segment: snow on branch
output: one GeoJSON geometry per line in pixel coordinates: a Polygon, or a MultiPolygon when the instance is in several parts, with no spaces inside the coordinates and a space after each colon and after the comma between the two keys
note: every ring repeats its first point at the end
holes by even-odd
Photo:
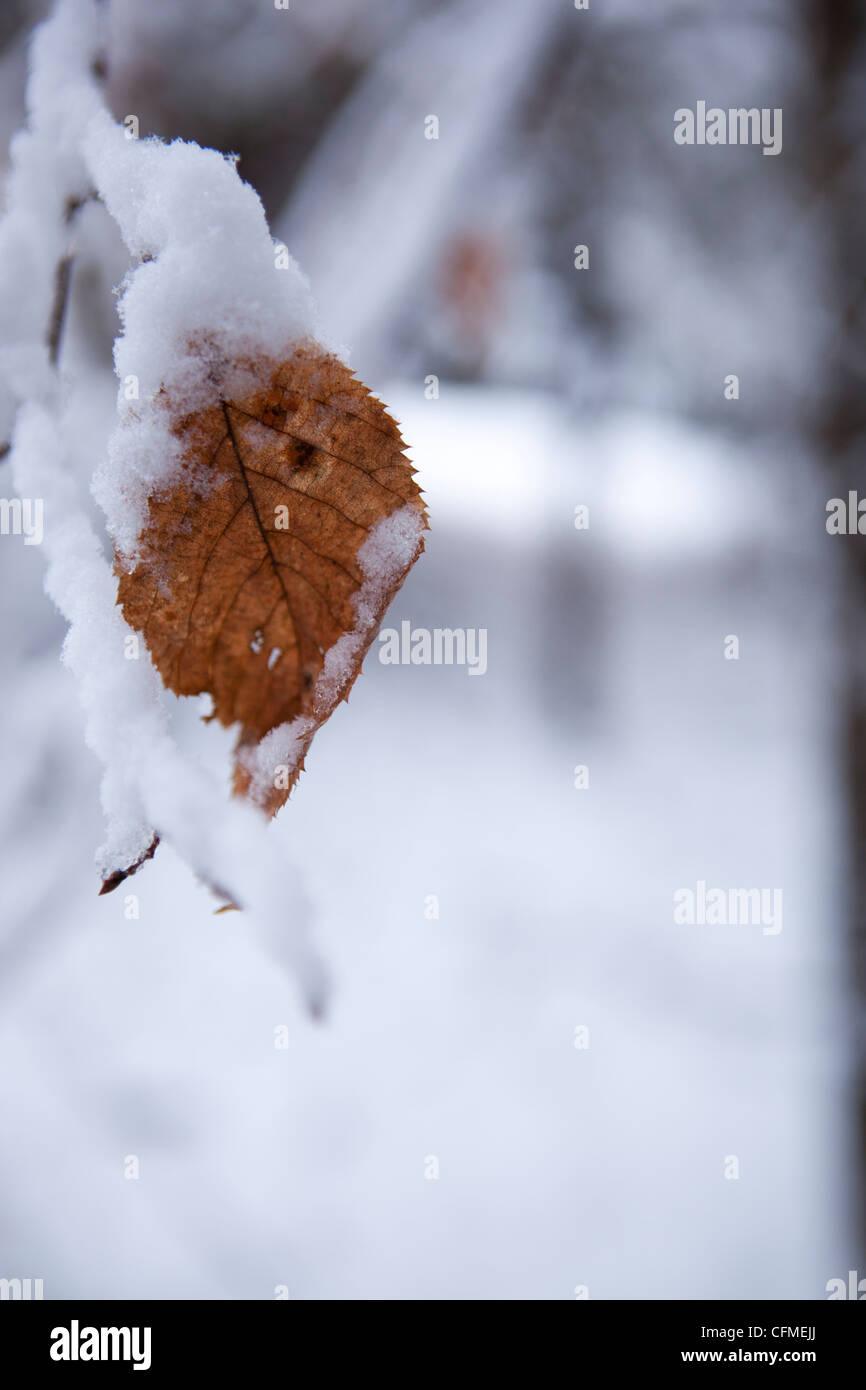
{"type": "Polygon", "coordinates": [[[310,1009],[322,1009],[326,990],[325,969],[308,941],[309,908],[296,876],[279,857],[259,815],[248,805],[228,799],[214,778],[183,754],[171,735],[159,678],[145,651],[137,661],[123,658],[130,631],[116,603],[117,585],[69,462],[69,406],[56,365],[58,285],[61,289],[71,212],[95,191],[117,222],[137,265],[125,283],[122,304],[123,333],[116,346],[117,373],[137,379],[139,394],[124,404],[107,461],[98,468],[94,488],[119,553],[134,554],[148,494],[169,478],[178,449],[165,420],[138,405],[157,396],[168,378],[188,410],[198,407],[216,370],[232,390],[245,390],[245,363],[262,354],[278,358],[292,341],[313,328],[311,299],[304,279],[293,264],[275,274],[274,252],[259,199],[238,177],[232,161],[191,144],[130,140],[104,109],[93,73],[98,49],[97,8],[90,0],[63,0],[33,40],[27,127],[14,140],[5,214],[0,227],[0,313],[4,326],[0,375],[15,487],[20,495],[44,499],[47,591],[70,625],[63,654],[79,685],[88,742],[104,765],[102,796],[108,829],[98,860],[105,879],[147,855],[155,834],[169,842],[203,880],[250,913],[271,940],[278,928],[310,1009]]]}

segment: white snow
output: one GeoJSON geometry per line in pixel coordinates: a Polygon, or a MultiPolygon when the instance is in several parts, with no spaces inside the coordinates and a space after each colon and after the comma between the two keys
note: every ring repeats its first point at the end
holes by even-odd
{"type": "MultiPolygon", "coordinates": [[[[293,1299],[573,1299],[575,1285],[588,1283],[591,1298],[823,1298],[826,1280],[855,1266],[853,1226],[845,1206],[847,1160],[840,836],[834,772],[833,590],[820,537],[781,556],[771,535],[751,532],[753,554],[778,577],[760,604],[745,566],[740,584],[725,571],[738,531],[721,553],[686,547],[661,570],[653,552],[606,546],[609,567],[585,559],[604,531],[574,532],[568,502],[595,490],[623,433],[611,422],[605,459],[551,397],[546,435],[559,437],[565,485],[519,546],[497,529],[469,482],[483,432],[492,456],[535,428],[544,403],[485,390],[443,391],[436,440],[418,434],[429,404],[406,382],[401,417],[431,498],[441,468],[468,486],[433,527],[389,618],[486,623],[500,655],[479,681],[443,668],[381,665],[375,659],[315,742],[291,812],[269,827],[275,901],[265,938],[277,954],[296,918],[294,863],[303,862],[336,989],[325,1029],[307,1026],[279,965],[260,950],[247,913],[218,916],[169,843],[131,884],[141,918],[126,920],[123,891],[95,900],[89,857],[96,783],[50,650],[16,689],[0,753],[16,799],[0,838],[13,905],[0,937],[0,1051],[18,1060],[0,1074],[0,1110],[18,1121],[0,1146],[0,1182],[16,1199],[7,1209],[6,1268],[45,1277],[46,1297],[268,1298],[284,1283],[293,1299]],[[671,892],[696,881],[783,886],[786,924],[777,938],[739,929],[674,926],[671,892]],[[604,612],[574,653],[558,628],[557,572],[593,613],[601,574],[604,612]],[[726,664],[719,653],[733,613],[748,637],[748,656],[726,664]],[[122,1180],[123,1155],[140,1157],[141,1181],[122,1180]],[[724,1180],[724,1155],[740,1155],[741,1180],[724,1180]],[[590,790],[574,790],[575,762],[590,765],[590,790]],[[598,685],[595,704],[583,698],[575,669],[598,685]],[[427,1156],[439,1158],[439,1180],[424,1179],[427,1156]],[[576,1026],[589,1028],[589,1049],[574,1048],[576,1026]],[[274,1048],[276,1027],[287,1028],[288,1048],[274,1048]]],[[[660,459],[683,471],[717,447],[667,416],[653,435],[660,459]]],[[[812,505],[787,452],[777,462],[794,493],[776,492],[791,527],[812,505]]],[[[0,550],[20,596],[38,553],[0,550]]],[[[225,840],[202,847],[212,868],[234,852],[225,840]]],[[[772,459],[755,453],[748,467],[773,486],[772,459]]],[[[726,505],[734,501],[740,460],[731,445],[726,505]]]]}
{"type": "Polygon", "coordinates": [[[75,0],[61,0],[51,21],[37,28],[33,41],[31,74],[27,91],[28,127],[17,134],[10,145],[12,160],[5,187],[5,211],[0,228],[0,321],[4,327],[0,349],[0,433],[8,439],[19,400],[50,396],[55,387],[48,360],[47,333],[55,290],[55,267],[67,248],[66,212],[70,201],[84,197],[91,186],[78,143],[88,122],[99,108],[99,96],[88,71],[92,47],[92,7],[75,0]]]}
{"type": "Polygon", "coordinates": [[[316,320],[309,286],[293,259],[282,256],[279,268],[261,202],[254,190],[240,179],[233,160],[187,141],[130,140],[123,129],[103,113],[89,127],[85,150],[94,182],[133,256],[142,261],[126,278],[119,306],[123,329],[114,349],[119,380],[136,379],[138,398],[120,398],[120,421],[111,441],[107,463],[96,472],[93,491],[106,514],[110,534],[122,555],[133,557],[151,491],[169,482],[178,465],[178,445],[171,426],[178,416],[212,403],[217,388],[227,397],[244,397],[263,384],[266,368],[284,360],[292,343],[316,334],[316,320]]]}
{"type": "MultiPolygon", "coordinates": [[[[90,179],[72,159],[54,164],[31,132],[17,142],[7,221],[0,228],[0,311],[12,345],[0,362],[10,408],[26,396],[11,459],[19,492],[45,497],[45,546],[0,545],[5,717],[0,728],[0,850],[4,899],[0,939],[0,1087],[4,1273],[45,1277],[45,1297],[271,1298],[279,1284],[295,1299],[572,1299],[579,1283],[596,1298],[818,1298],[859,1259],[853,1213],[843,940],[845,871],[838,766],[837,580],[820,523],[824,504],[787,445],[749,450],[665,413],[589,424],[552,398],[443,384],[439,401],[424,401],[419,378],[383,392],[405,425],[434,515],[426,556],[400,593],[393,619],[489,625],[498,659],[477,682],[437,667],[383,667],[375,660],[315,744],[294,808],[263,833],[256,814],[224,805],[223,783],[178,751],[163,717],[198,751],[229,733],[198,724],[199,703],[166,701],[146,661],[117,663],[124,636],[87,486],[114,422],[114,379],[63,361],[70,397],[47,363],[43,332],[63,237],[50,187],[74,192],[90,179]],[[673,926],[671,891],[697,881],[784,885],[786,922],[780,935],[673,926]],[[82,745],[85,720],[92,745],[112,761],[104,789],[118,843],[131,850],[155,823],[167,837],[153,863],[115,894],[96,899],[91,851],[100,836],[97,762],[82,745]],[[326,1029],[309,1027],[295,997],[299,969],[308,1000],[323,990],[308,955],[302,862],[336,989],[326,1029]],[[215,916],[189,865],[255,909],[215,916]],[[65,669],[56,663],[62,622],[40,591],[43,558],[53,594],[72,622],[65,669]],[[733,629],[744,637],[741,661],[722,663],[721,636],[733,629]],[[591,503],[591,530],[573,530],[573,503],[591,503]],[[123,1181],[124,1155],[139,1155],[141,1181],[123,1181]],[[591,767],[590,789],[573,788],[575,762],[591,767]],[[729,1153],[742,1161],[739,1181],[723,1178],[729,1153]],[[574,1048],[575,1027],[589,1028],[589,1049],[574,1048]]],[[[338,182],[331,203],[319,192],[306,235],[319,237],[331,322],[349,337],[343,291],[360,332],[379,320],[379,275],[352,276],[375,252],[383,215],[359,185],[338,182]]],[[[394,123],[383,110],[376,140],[353,112],[375,174],[392,128],[420,265],[439,222],[411,197],[420,122],[427,90],[396,84],[394,123]]],[[[690,322],[675,305],[683,242],[672,228],[668,266],[650,287],[627,374],[648,401],[659,334],[679,350],[690,322]]],[[[86,42],[89,7],[70,3],[39,41],[48,56],[39,108],[70,117],[62,84],[89,81],[65,62],[86,42]]],[[[443,131],[486,106],[495,125],[510,95],[472,77],[472,44],[457,27],[460,99],[443,131]]],[[[430,143],[441,174],[435,197],[463,198],[451,152],[430,143]]],[[[753,366],[765,351],[781,319],[768,315],[762,332],[739,335],[753,366]]],[[[519,1],[476,11],[481,25],[527,21],[519,1]]],[[[164,26],[177,5],[125,3],[145,25],[164,26]]],[[[768,262],[732,266],[741,295],[768,262]]],[[[375,32],[358,22],[345,37],[353,45],[375,32]]],[[[708,344],[725,308],[705,315],[708,344]]],[[[400,257],[388,296],[411,269],[400,257]]],[[[786,286],[765,275],[770,300],[786,286]]]]}
{"type": "Polygon", "coordinates": [[[86,719],[86,740],[104,765],[102,796],[108,839],[96,855],[103,875],[133,863],[149,845],[154,832],[177,849],[198,876],[248,910],[255,929],[271,940],[279,922],[282,947],[311,1010],[322,1008],[327,988],[325,970],[308,940],[310,910],[299,880],[271,848],[257,813],[232,800],[216,779],[182,753],[169,732],[165,697],[145,650],[133,661],[124,656],[129,630],[116,606],[116,582],[88,513],[88,498],[71,463],[81,422],[76,392],[68,391],[49,361],[45,343],[58,258],[66,251],[66,199],[87,189],[91,173],[133,252],[157,256],[130,276],[123,302],[125,332],[118,350],[119,371],[137,376],[143,388],[138,402],[128,402],[97,488],[118,543],[133,546],[146,488],[171,465],[166,412],[153,406],[161,384],[171,384],[174,399],[189,406],[200,400],[208,371],[217,368],[232,387],[245,356],[280,350],[311,323],[309,292],[296,267],[277,272],[263,213],[256,195],[238,179],[231,161],[189,145],[131,142],[101,109],[88,71],[96,50],[96,9],[88,0],[65,0],[37,34],[28,94],[29,126],[14,144],[8,210],[0,228],[1,304],[22,303],[0,363],[9,400],[18,402],[10,460],[17,492],[45,503],[46,589],[69,625],[63,656],[77,683],[86,719]],[[210,357],[198,359],[192,341],[206,332],[210,357]]]}

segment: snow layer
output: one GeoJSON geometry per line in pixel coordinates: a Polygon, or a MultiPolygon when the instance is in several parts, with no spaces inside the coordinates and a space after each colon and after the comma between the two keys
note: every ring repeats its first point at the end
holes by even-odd
{"type": "Polygon", "coordinates": [[[121,553],[133,556],[150,492],[169,482],[179,460],[170,425],[177,416],[213,403],[217,391],[229,398],[243,398],[262,384],[269,365],[284,360],[292,343],[315,334],[315,312],[309,286],[287,250],[272,241],[258,194],[238,176],[234,160],[190,142],[128,139],[123,129],[102,112],[91,126],[84,146],[92,176],[132,255],[140,262],[125,280],[119,309],[124,329],[115,346],[115,365],[121,384],[119,425],[111,441],[108,464],[97,471],[93,490],[107,517],[110,532],[121,553]]]}
{"type": "Polygon", "coordinates": [[[0,362],[12,435],[10,461],[17,493],[44,502],[46,589],[69,625],[63,656],[78,683],[88,743],[104,765],[102,796],[108,838],[96,857],[104,876],[137,860],[156,833],[175,848],[202,880],[248,910],[253,929],[279,943],[312,1012],[323,1008],[327,975],[308,939],[310,908],[297,875],[276,855],[254,810],[229,799],[216,778],[181,752],[170,733],[165,699],[145,649],[129,660],[127,642],[132,636],[115,604],[116,583],[89,515],[89,499],[70,460],[98,437],[98,425],[82,420],[79,402],[86,384],[81,374],[65,388],[47,347],[59,260],[67,254],[71,204],[86,197],[93,177],[134,253],[156,257],[142,263],[129,279],[123,302],[125,331],[118,350],[118,367],[139,382],[139,398],[128,402],[97,488],[117,540],[133,545],[146,489],[171,466],[165,412],[153,405],[162,384],[170,384],[174,399],[191,408],[216,377],[231,388],[239,379],[238,357],[278,351],[311,323],[309,293],[297,267],[283,256],[278,272],[259,200],[238,178],[231,161],[193,146],[134,142],[102,110],[90,75],[97,48],[97,11],[88,0],[64,0],[35,37],[28,95],[28,128],[14,141],[8,210],[0,228],[0,307],[20,305],[11,315],[0,362]],[[204,356],[191,344],[208,335],[204,356]]]}
{"type": "Polygon", "coordinates": [[[3,330],[0,345],[0,437],[8,440],[19,400],[50,396],[56,387],[49,363],[47,328],[51,320],[57,263],[68,250],[68,210],[87,195],[91,183],[79,148],[83,133],[99,108],[99,95],[90,75],[95,29],[93,9],[79,0],[62,0],[50,22],[39,27],[34,35],[30,77],[27,93],[28,125],[11,141],[11,165],[5,185],[5,212],[0,229],[0,321],[3,330]]]}

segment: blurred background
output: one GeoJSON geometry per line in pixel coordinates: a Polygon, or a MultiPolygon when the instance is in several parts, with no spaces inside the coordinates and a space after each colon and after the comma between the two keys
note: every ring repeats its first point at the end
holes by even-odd
{"type": "MultiPolygon", "coordinates": [[[[104,6],[107,96],[116,117],[138,116],[141,136],[184,137],[231,153],[313,285],[325,333],[400,420],[431,509],[429,544],[386,621],[488,630],[488,668],[380,666],[374,647],[350,701],[318,735],[297,792],[270,831],[305,874],[336,995],[324,1024],[305,1019],[275,939],[265,949],[164,847],[124,891],[98,899],[99,768],[85,746],[74,684],[58,660],[64,628],[42,592],[42,556],[13,535],[0,542],[2,916],[0,942],[0,1276],[43,1278],[45,1296],[219,1298],[406,1299],[825,1298],[827,1280],[862,1273],[866,1111],[866,748],[864,540],[825,532],[826,500],[865,486],[864,9],[856,0],[610,1],[577,11],[570,0],[298,0],[282,11],[269,0],[114,0],[104,6]],[[673,111],[697,104],[784,109],[783,150],[675,145],[673,111]],[[674,925],[673,893],[703,880],[711,887],[782,888],[784,927],[674,925]]],[[[115,298],[127,257],[99,208],[86,208],[61,365],[82,403],[81,477],[93,472],[113,423],[115,298]]],[[[27,35],[47,6],[8,0],[0,17],[1,146],[23,122],[27,35]]],[[[230,744],[185,703],[175,717],[207,759],[230,744]]]]}

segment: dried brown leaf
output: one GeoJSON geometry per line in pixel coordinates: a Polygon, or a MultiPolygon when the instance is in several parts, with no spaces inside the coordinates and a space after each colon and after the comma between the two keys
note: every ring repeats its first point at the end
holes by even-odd
{"type": "MultiPolygon", "coordinates": [[[[345,634],[359,631],[356,601],[365,576],[357,554],[377,522],[408,506],[426,523],[423,501],[397,425],[382,405],[341,361],[310,342],[298,345],[285,362],[260,369],[261,390],[242,400],[225,399],[217,386],[210,406],[172,420],[172,428],[182,445],[182,466],[170,489],[150,497],[138,553],[131,568],[118,560],[119,600],[128,624],[141,633],[166,686],[179,695],[211,694],[214,719],[239,727],[234,788],[272,814],[285,802],[314,733],[352,686],[381,617],[422,547],[422,541],[376,598],[376,613],[354,642],[348,669],[339,681],[321,680],[326,655],[345,634]],[[294,756],[288,777],[263,789],[252,775],[249,753],[269,731],[297,720],[294,756]]],[[[163,389],[160,405],[177,417],[170,389],[163,389]]]]}

